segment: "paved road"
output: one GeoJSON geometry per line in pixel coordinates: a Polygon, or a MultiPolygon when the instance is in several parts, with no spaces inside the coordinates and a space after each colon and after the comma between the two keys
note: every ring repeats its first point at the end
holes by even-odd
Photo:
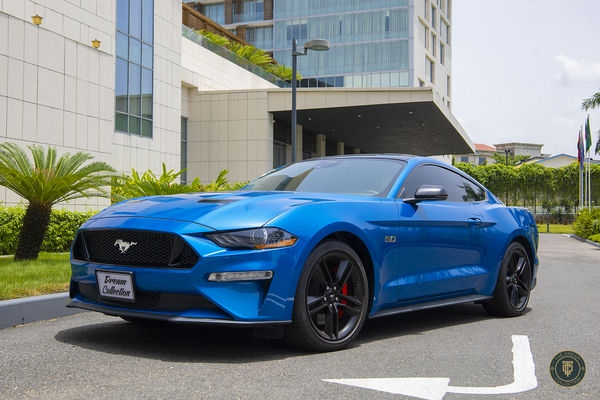
{"type": "MultiPolygon", "coordinates": [[[[487,398],[498,399],[600,399],[600,340],[597,335],[600,324],[600,248],[560,235],[542,235],[540,255],[541,263],[538,286],[533,293],[528,313],[523,317],[511,319],[489,318],[478,305],[462,305],[373,320],[367,323],[356,345],[348,350],[326,354],[312,354],[291,349],[278,342],[253,339],[248,330],[172,326],[151,326],[142,328],[98,313],[87,313],[0,330],[0,399],[93,399],[97,398],[114,399],[195,399],[415,399],[408,396],[328,382],[322,379],[428,378],[447,378],[450,386],[490,388],[514,382],[512,340],[515,336],[528,339],[529,357],[533,359],[536,388],[522,393],[488,395],[441,392],[437,398],[446,400],[487,398]],[[564,350],[573,350],[583,357],[587,368],[583,381],[571,388],[559,386],[550,377],[549,366],[553,356],[564,350]]],[[[421,387],[423,396],[434,396],[421,387]]]]}

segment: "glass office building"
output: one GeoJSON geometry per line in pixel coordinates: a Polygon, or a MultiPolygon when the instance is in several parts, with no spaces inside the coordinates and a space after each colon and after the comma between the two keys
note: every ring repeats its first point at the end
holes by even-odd
{"type": "Polygon", "coordinates": [[[232,0],[218,1],[209,0],[186,2],[199,11],[255,46],[269,51],[280,64],[292,66],[292,40],[297,39],[299,50],[304,42],[318,38],[327,39],[332,47],[327,52],[310,52],[310,56],[298,58],[298,70],[304,79],[301,86],[328,86],[358,88],[389,87],[432,87],[450,107],[451,58],[451,0],[232,0]]]}

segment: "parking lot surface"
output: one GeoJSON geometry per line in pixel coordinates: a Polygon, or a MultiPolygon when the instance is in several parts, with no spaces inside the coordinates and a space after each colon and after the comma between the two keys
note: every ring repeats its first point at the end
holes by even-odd
{"type": "Polygon", "coordinates": [[[89,312],[0,330],[0,399],[78,399],[82,398],[175,399],[415,399],[600,399],[600,343],[597,332],[600,319],[600,248],[562,235],[542,234],[541,238],[539,279],[525,316],[507,319],[489,317],[479,305],[468,304],[377,319],[368,321],[355,345],[348,350],[317,355],[290,348],[278,341],[254,339],[249,330],[160,324],[136,325],[111,317],[89,312]],[[585,374],[579,383],[570,387],[558,385],[549,373],[552,359],[563,351],[575,352],[585,361],[585,374]]]}

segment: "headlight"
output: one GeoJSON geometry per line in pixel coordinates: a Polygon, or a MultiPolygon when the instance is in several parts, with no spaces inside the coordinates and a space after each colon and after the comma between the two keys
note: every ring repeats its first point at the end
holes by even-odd
{"type": "Polygon", "coordinates": [[[278,228],[255,228],[257,229],[212,233],[206,234],[206,237],[218,245],[225,248],[238,248],[265,249],[278,248],[291,246],[296,243],[297,238],[288,232],[278,228]]]}

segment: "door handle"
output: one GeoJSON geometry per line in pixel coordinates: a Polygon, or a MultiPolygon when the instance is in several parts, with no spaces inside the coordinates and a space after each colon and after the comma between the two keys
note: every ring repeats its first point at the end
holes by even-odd
{"type": "Polygon", "coordinates": [[[476,227],[478,227],[482,225],[482,222],[480,218],[474,217],[468,218],[468,221],[469,226],[476,227]]]}

